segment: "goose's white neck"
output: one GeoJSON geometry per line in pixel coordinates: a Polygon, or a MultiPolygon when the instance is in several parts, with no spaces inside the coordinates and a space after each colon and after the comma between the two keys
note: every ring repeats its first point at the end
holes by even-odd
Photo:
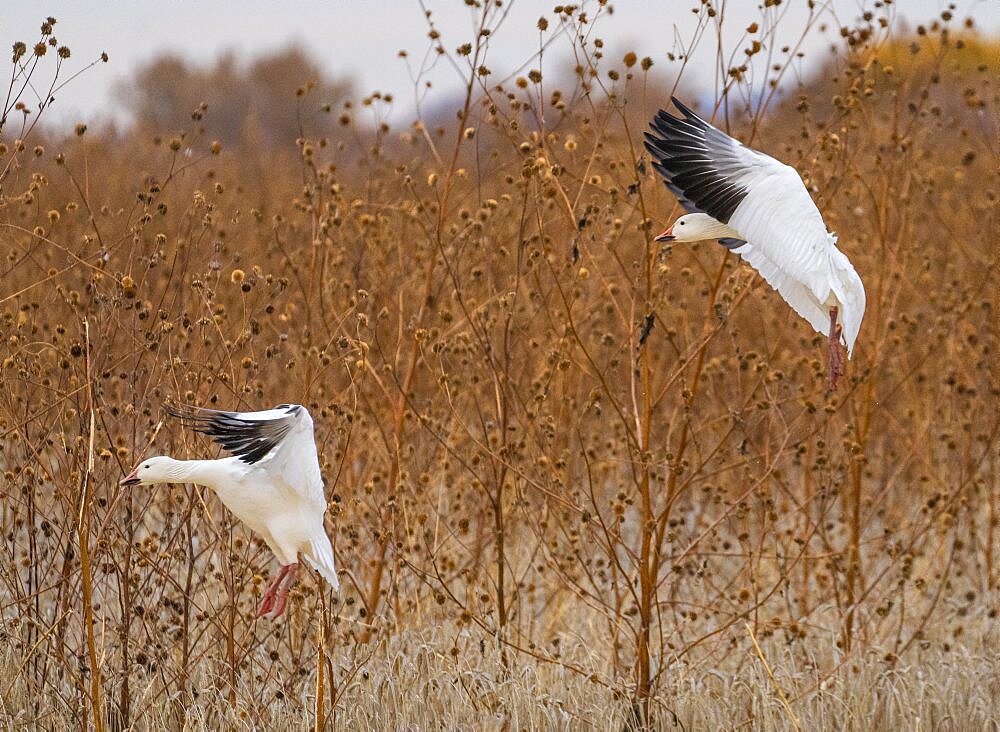
{"type": "Polygon", "coordinates": [[[156,466],[155,474],[150,476],[155,482],[172,483],[191,483],[201,485],[216,490],[227,482],[228,475],[223,464],[229,461],[211,460],[178,460],[171,458],[160,458],[156,466]]]}
{"type": "Polygon", "coordinates": [[[665,234],[671,238],[665,241],[690,242],[722,238],[730,238],[739,239],[743,238],[739,232],[727,225],[704,213],[692,213],[681,216],[665,234]]]}

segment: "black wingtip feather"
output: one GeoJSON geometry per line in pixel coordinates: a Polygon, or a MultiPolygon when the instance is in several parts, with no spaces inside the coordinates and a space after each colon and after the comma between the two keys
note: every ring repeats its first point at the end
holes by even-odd
{"type": "Polygon", "coordinates": [[[688,212],[703,212],[726,224],[749,192],[747,188],[736,183],[720,172],[716,158],[718,152],[716,136],[710,135],[715,129],[675,97],[671,97],[672,104],[683,114],[683,118],[675,116],[662,109],[655,114],[650,124],[651,132],[645,132],[644,145],[653,158],[653,167],[663,177],[668,188],[688,212]]]}
{"type": "MultiPolygon", "coordinates": [[[[251,464],[258,462],[275,448],[289,431],[291,424],[287,417],[271,420],[248,420],[240,418],[237,413],[227,412],[181,404],[166,404],[163,409],[171,416],[180,419],[192,430],[210,437],[225,449],[244,462],[251,464]]],[[[296,405],[279,405],[286,409],[289,417],[295,416],[300,408],[296,405]]]]}
{"type": "Polygon", "coordinates": [[[678,99],[672,96],[671,100],[675,107],[683,113],[688,120],[696,120],[702,124],[707,125],[707,123],[691,109],[684,104],[678,99]]]}

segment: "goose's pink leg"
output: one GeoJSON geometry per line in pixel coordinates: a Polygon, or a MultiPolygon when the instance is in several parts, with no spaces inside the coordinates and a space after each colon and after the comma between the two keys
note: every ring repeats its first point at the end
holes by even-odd
{"type": "Polygon", "coordinates": [[[839,379],[843,376],[845,367],[845,357],[844,348],[840,341],[842,328],[838,322],[838,308],[833,306],[830,310],[830,328],[828,338],[828,380],[826,394],[830,394],[836,389],[839,379]]]}
{"type": "Polygon", "coordinates": [[[282,566],[278,574],[265,592],[260,607],[254,617],[259,618],[271,612],[280,589],[280,585],[292,568],[297,568],[297,564],[291,564],[282,566]]]}
{"type": "Polygon", "coordinates": [[[276,596],[273,611],[270,617],[273,619],[283,614],[286,608],[289,590],[294,583],[296,571],[298,567],[297,563],[287,565],[285,575],[279,585],[276,596]]]}

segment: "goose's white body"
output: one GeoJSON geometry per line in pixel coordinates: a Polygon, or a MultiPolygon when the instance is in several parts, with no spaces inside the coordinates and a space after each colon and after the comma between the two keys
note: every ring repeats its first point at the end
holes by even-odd
{"type": "Polygon", "coordinates": [[[163,456],[145,459],[122,481],[123,485],[158,483],[194,483],[211,489],[228,509],[249,528],[263,538],[284,567],[297,565],[299,554],[328,581],[334,589],[339,589],[332,546],[324,526],[326,502],[311,417],[302,405],[284,405],[272,410],[239,413],[190,408],[167,410],[192,424],[196,430],[208,434],[235,455],[215,460],[178,460],[163,456]]]}
{"type": "MultiPolygon", "coordinates": [[[[249,528],[263,538],[282,565],[295,563],[300,553],[335,589],[339,588],[331,545],[323,521],[326,507],[321,478],[318,483],[318,491],[301,491],[295,486],[308,484],[296,481],[286,470],[274,471],[266,458],[256,465],[247,465],[238,458],[230,457],[217,460],[201,461],[178,461],[193,468],[185,481],[210,488],[228,510],[249,528]]],[[[316,476],[320,472],[316,464],[316,476]]]]}
{"type": "Polygon", "coordinates": [[[684,114],[683,120],[661,111],[651,124],[655,134],[646,134],[646,146],[654,156],[654,165],[688,213],[662,235],[661,240],[693,241],[715,237],[755,268],[786,302],[818,332],[831,337],[831,311],[834,307],[842,325],[841,341],[851,356],[867,304],[863,282],[846,256],[836,247],[837,237],[828,231],[821,215],[796,170],[767,155],[747,147],[701,119],[674,98],[674,103],[684,114]]]}

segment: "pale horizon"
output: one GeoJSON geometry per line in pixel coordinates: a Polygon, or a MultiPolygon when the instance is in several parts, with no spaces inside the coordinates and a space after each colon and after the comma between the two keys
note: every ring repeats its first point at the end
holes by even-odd
{"type": "MultiPolygon", "coordinates": [[[[116,99],[114,90],[157,57],[171,53],[198,67],[208,65],[228,53],[242,62],[292,46],[303,48],[331,80],[349,80],[357,97],[379,91],[397,98],[390,115],[394,122],[414,116],[417,94],[406,62],[397,53],[406,49],[409,63],[416,67],[430,46],[420,4],[383,0],[331,3],[309,0],[290,5],[251,0],[237,6],[217,0],[200,3],[163,4],[142,0],[125,5],[89,6],[67,0],[54,0],[43,5],[20,4],[7,13],[7,20],[0,27],[0,44],[7,48],[17,39],[31,45],[46,14],[57,18],[55,36],[73,51],[65,72],[66,78],[106,51],[110,61],[88,70],[64,88],[44,118],[49,126],[64,127],[81,121],[95,126],[107,121],[128,122],[116,99]],[[344,29],[349,29],[350,44],[344,43],[344,29]]],[[[675,39],[688,39],[695,28],[694,3],[626,0],[611,4],[614,14],[602,12],[593,35],[604,39],[608,69],[628,50],[653,59],[656,78],[666,79],[680,64],[668,62],[666,54],[675,48],[675,39]]],[[[497,81],[527,65],[539,65],[537,19],[544,14],[550,21],[549,36],[556,27],[552,2],[513,1],[505,24],[491,40],[487,62],[497,81]]],[[[960,27],[967,16],[973,18],[979,32],[989,35],[1000,33],[1000,13],[989,12],[986,0],[955,2],[915,0],[902,9],[893,5],[896,23],[910,27],[939,18],[941,12],[954,6],[952,27],[960,27]]],[[[805,55],[796,73],[807,78],[829,54],[829,46],[841,43],[837,27],[853,23],[860,11],[855,0],[831,0],[801,48],[805,55]]],[[[424,3],[432,11],[445,48],[451,50],[471,39],[471,16],[466,8],[434,0],[424,3]]],[[[423,78],[433,83],[427,98],[431,106],[445,102],[462,87],[459,75],[447,62],[439,61],[423,78]]],[[[723,4],[727,47],[732,50],[746,26],[762,17],[757,3],[723,4]]],[[[685,73],[688,83],[706,85],[705,99],[713,97],[713,75],[702,70],[713,65],[714,42],[701,43],[685,73]]],[[[804,2],[778,9],[785,14],[779,26],[780,42],[795,42],[809,18],[804,2]]],[[[539,62],[543,69],[558,70],[568,63],[568,42],[560,38],[539,62]]],[[[594,2],[583,4],[593,12],[599,7],[594,2]]]]}

